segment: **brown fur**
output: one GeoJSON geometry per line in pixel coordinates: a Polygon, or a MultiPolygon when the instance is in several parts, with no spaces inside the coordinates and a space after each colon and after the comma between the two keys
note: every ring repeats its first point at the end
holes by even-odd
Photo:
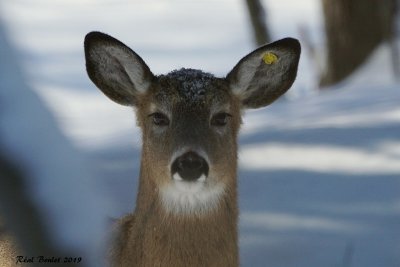
{"type": "MultiPolygon", "coordinates": [[[[236,136],[240,123],[240,111],[238,101],[231,100],[231,112],[236,119],[232,123],[231,135],[223,143],[228,143],[231,150],[223,157],[219,157],[221,145],[218,145],[217,137],[215,142],[202,138],[198,142],[210,142],[209,153],[211,160],[216,163],[213,167],[213,171],[220,174],[220,179],[228,185],[218,210],[213,211],[206,215],[180,216],[166,213],[161,205],[158,192],[160,184],[167,183],[170,178],[165,175],[169,157],[172,150],[175,145],[172,140],[177,140],[173,136],[167,137],[166,141],[155,142],[152,136],[151,127],[146,121],[149,103],[155,103],[154,95],[157,89],[153,88],[152,92],[137,110],[138,119],[143,131],[143,147],[139,189],[135,212],[121,219],[116,229],[117,235],[112,253],[113,266],[238,266],[237,225],[236,162],[236,136]],[[151,164],[156,161],[160,164],[151,164]]],[[[205,102],[204,107],[209,107],[217,94],[213,93],[214,97],[205,102]]],[[[219,97],[229,99],[227,95],[219,97]]],[[[170,99],[177,97],[171,94],[170,99]]],[[[212,134],[208,133],[210,139],[212,134]]]]}
{"type": "Polygon", "coordinates": [[[178,217],[174,215],[166,214],[160,205],[156,194],[147,197],[148,203],[144,209],[136,209],[135,213],[125,216],[118,224],[118,235],[115,241],[116,245],[113,249],[112,258],[113,266],[192,266],[238,266],[237,227],[237,210],[235,198],[237,192],[230,192],[221,204],[221,208],[203,217],[198,216],[188,217],[178,217]]]}

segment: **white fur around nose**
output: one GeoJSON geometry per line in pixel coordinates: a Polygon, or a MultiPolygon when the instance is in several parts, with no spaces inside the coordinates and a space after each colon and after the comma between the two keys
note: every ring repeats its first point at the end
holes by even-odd
{"type": "MultiPolygon", "coordinates": [[[[196,183],[205,182],[206,178],[207,177],[203,174],[193,183],[196,183]]],[[[176,173],[173,175],[173,179],[176,181],[184,181],[182,177],[178,174],[180,173],[176,173]]]]}
{"type": "Polygon", "coordinates": [[[224,186],[221,184],[217,184],[211,185],[206,182],[206,178],[203,174],[197,181],[188,182],[183,180],[177,172],[173,176],[173,180],[167,185],[161,188],[160,191],[161,201],[163,206],[167,212],[177,215],[191,215],[195,214],[200,215],[208,212],[217,208],[221,197],[224,192],[224,186]]]}

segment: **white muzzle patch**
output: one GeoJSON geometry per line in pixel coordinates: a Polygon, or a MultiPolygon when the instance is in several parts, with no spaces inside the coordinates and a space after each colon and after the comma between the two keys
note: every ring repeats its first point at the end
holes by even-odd
{"type": "Polygon", "coordinates": [[[188,215],[195,214],[200,215],[208,212],[214,209],[216,209],[219,203],[220,199],[224,192],[224,188],[223,184],[213,184],[208,181],[215,179],[206,178],[204,174],[195,181],[184,181],[177,172],[172,176],[172,181],[167,185],[160,189],[160,195],[163,206],[167,212],[177,215],[188,215]]]}

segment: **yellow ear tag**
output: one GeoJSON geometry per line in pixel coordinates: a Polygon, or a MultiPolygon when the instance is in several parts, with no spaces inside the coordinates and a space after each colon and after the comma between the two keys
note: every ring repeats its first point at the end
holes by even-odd
{"type": "Polygon", "coordinates": [[[264,54],[262,58],[264,62],[264,63],[269,65],[273,64],[277,62],[278,58],[275,54],[271,52],[268,52],[264,54]]]}

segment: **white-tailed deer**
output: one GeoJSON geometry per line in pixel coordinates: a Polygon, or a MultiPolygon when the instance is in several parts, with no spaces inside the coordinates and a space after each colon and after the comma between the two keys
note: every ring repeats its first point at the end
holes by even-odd
{"type": "Polygon", "coordinates": [[[241,114],[244,109],[264,107],[270,104],[287,91],[295,80],[300,54],[300,45],[297,40],[288,38],[260,47],[242,59],[225,78],[219,78],[199,70],[189,69],[176,70],[164,75],[154,75],[142,59],[128,47],[114,38],[99,32],[90,32],[85,39],[86,66],[89,77],[104,94],[117,103],[135,107],[138,124],[142,131],[143,142],[139,186],[135,211],[120,220],[112,249],[111,261],[113,266],[208,266],[239,266],[237,224],[238,220],[237,189],[237,136],[241,121],[241,114]]]}

